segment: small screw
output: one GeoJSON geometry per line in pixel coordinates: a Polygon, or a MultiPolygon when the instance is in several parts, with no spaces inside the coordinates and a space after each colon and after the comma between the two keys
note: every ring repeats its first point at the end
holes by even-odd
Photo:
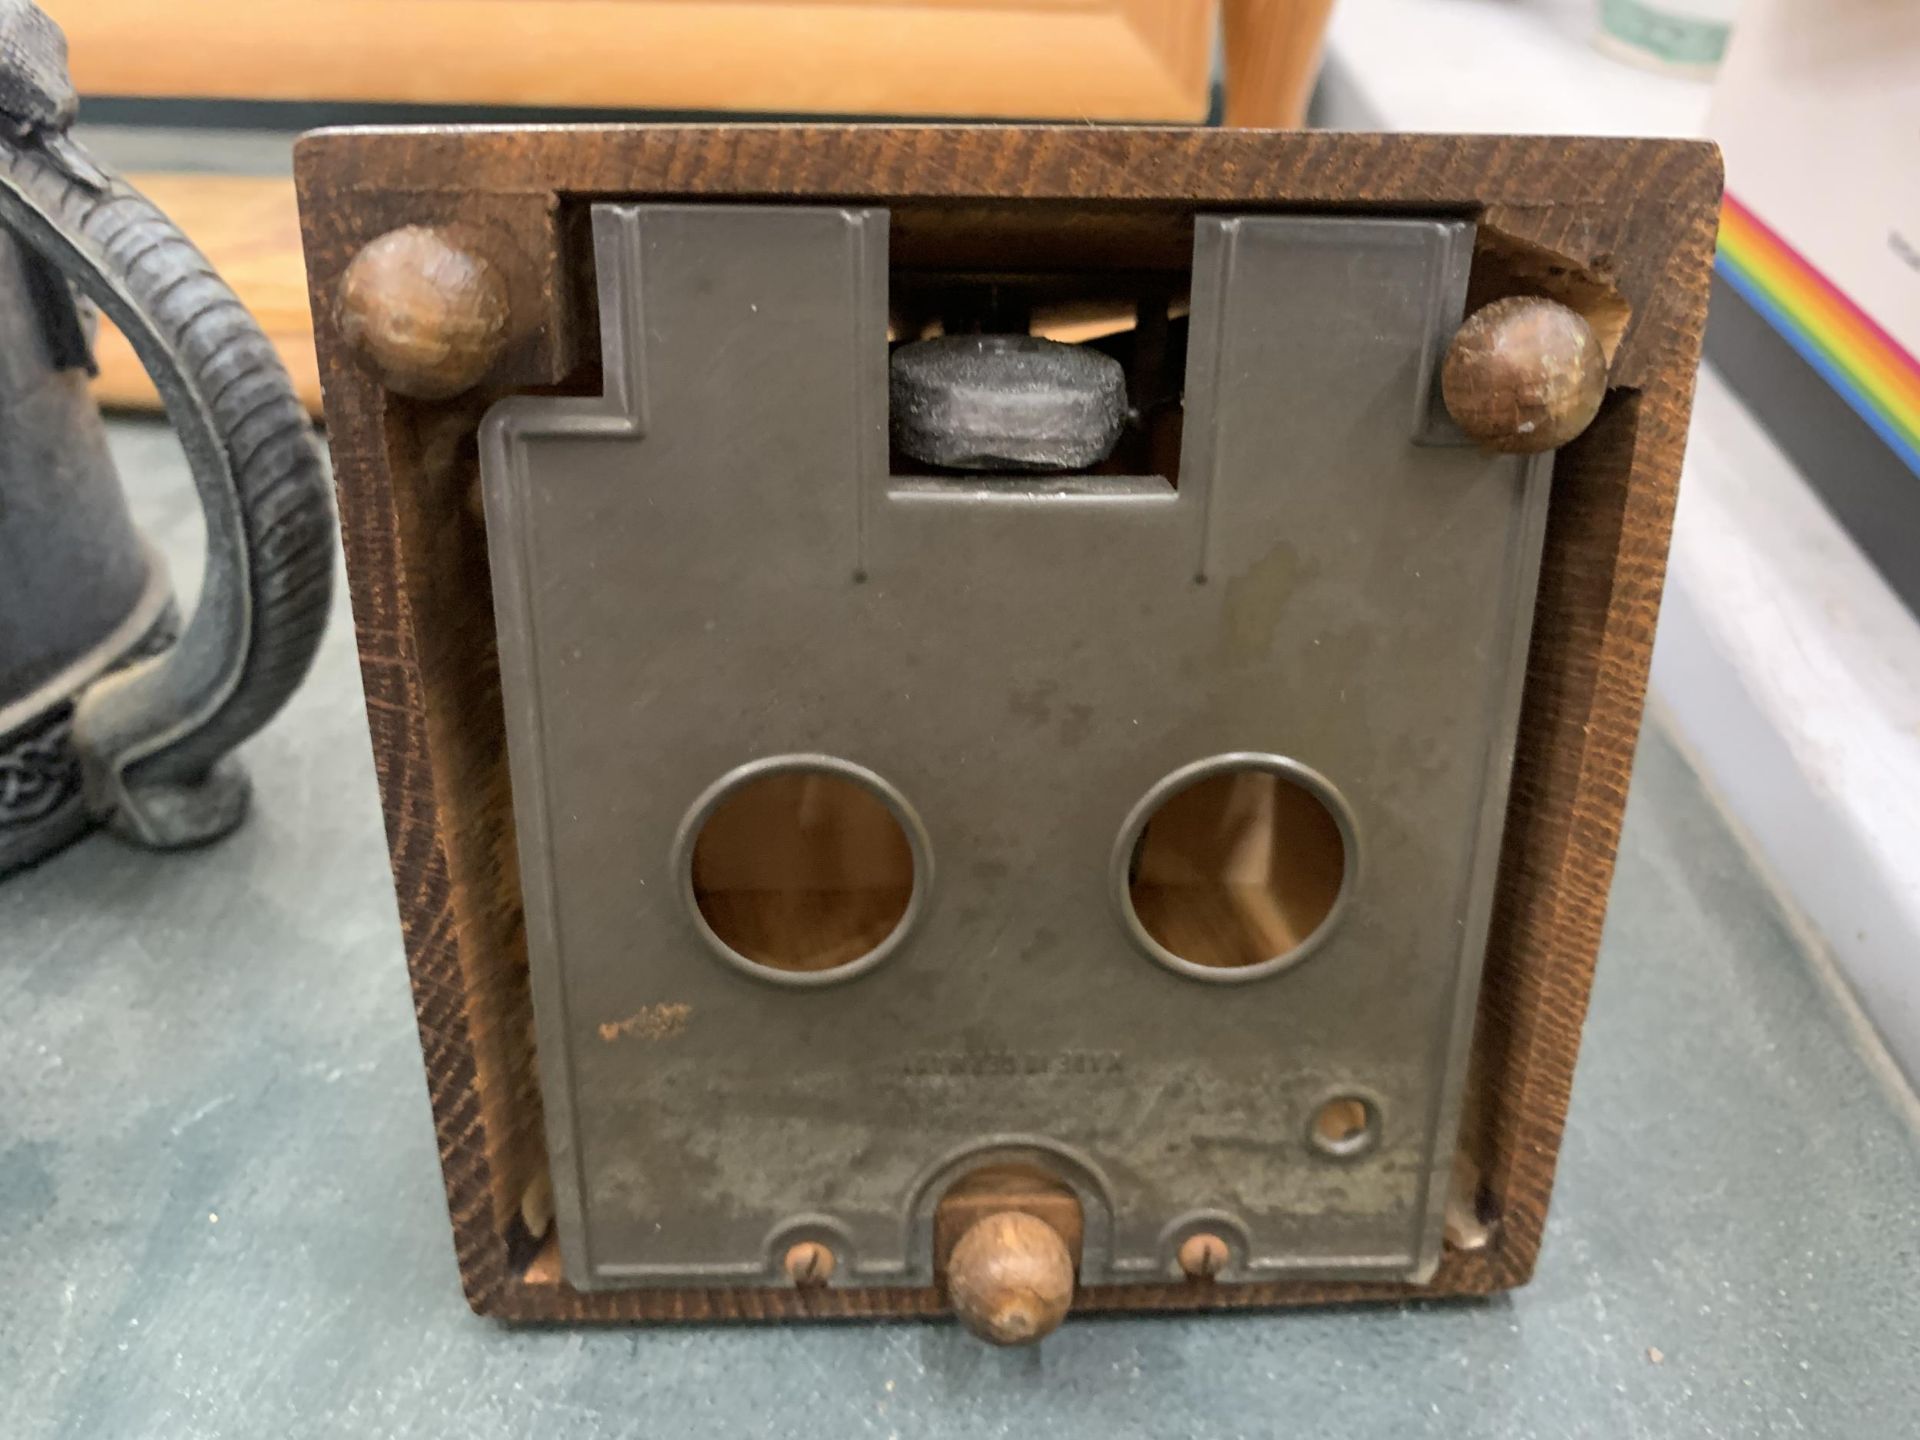
{"type": "Polygon", "coordinates": [[[806,1241],[794,1244],[787,1251],[784,1258],[784,1269],[791,1282],[800,1289],[823,1287],[830,1279],[836,1266],[836,1257],[831,1248],[818,1242],[806,1241]]]}
{"type": "Polygon", "coordinates": [[[1178,1262],[1182,1270],[1190,1279],[1202,1281],[1212,1279],[1229,1264],[1231,1253],[1225,1241],[1215,1234],[1202,1232],[1188,1237],[1181,1245],[1178,1254],[1178,1262]]]}

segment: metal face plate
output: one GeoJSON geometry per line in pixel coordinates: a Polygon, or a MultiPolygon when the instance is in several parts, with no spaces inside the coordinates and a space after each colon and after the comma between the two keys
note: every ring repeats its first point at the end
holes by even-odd
{"type": "Polygon", "coordinates": [[[1447,444],[1429,418],[1432,365],[1461,314],[1472,226],[1451,220],[1199,217],[1183,450],[1178,491],[1161,477],[892,478],[888,475],[885,211],[715,205],[599,207],[593,213],[607,398],[508,400],[484,426],[483,466],[541,1062],[563,1260],[574,1285],[778,1283],[786,1243],[824,1237],[839,1251],[836,1286],[930,1282],[932,1210],[947,1184],[984,1160],[1035,1158],[1079,1191],[1086,1217],[1082,1283],[1161,1278],[1191,1228],[1218,1229],[1237,1251],[1223,1282],[1290,1277],[1421,1278],[1434,1264],[1491,891],[1546,502],[1546,466],[1447,444]],[[925,857],[911,928],[882,961],[844,984],[771,985],[718,958],[685,899],[680,835],[720,777],[775,756],[828,756],[884,781],[922,826],[925,857]],[[1115,900],[1130,815],[1169,774],[1236,753],[1279,758],[1325,780],[1347,830],[1349,874],[1336,919],[1308,957],[1238,984],[1206,983],[1148,957],[1115,900]],[[1333,1093],[1364,1096],[1380,1118],[1375,1143],[1338,1157],[1308,1143],[1310,1116],[1333,1093]]]}

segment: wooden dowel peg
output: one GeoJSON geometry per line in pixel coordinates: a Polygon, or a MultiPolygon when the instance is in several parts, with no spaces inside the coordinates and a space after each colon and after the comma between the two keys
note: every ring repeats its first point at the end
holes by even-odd
{"type": "Polygon", "coordinates": [[[954,1310],[970,1331],[993,1344],[1006,1346],[1035,1343],[1058,1327],[1071,1304],[1075,1280],[1074,1263],[1065,1241],[1054,1228],[1032,1214],[1001,1210],[976,1221],[957,1241],[947,1263],[947,1287],[954,1310]]]}
{"type": "Polygon", "coordinates": [[[411,225],[382,234],[359,251],[342,278],[338,296],[338,319],[343,339],[389,390],[418,400],[443,400],[470,390],[484,378],[503,350],[508,332],[509,302],[505,280],[490,262],[436,229],[411,225]]]}
{"type": "Polygon", "coordinates": [[[1606,390],[1607,363],[1601,344],[1586,320],[1570,307],[1542,297],[1509,297],[1483,307],[1464,322],[1449,347],[1442,370],[1442,398],[1449,415],[1467,436],[1486,449],[1511,453],[1540,453],[1563,446],[1583,432],[1596,416],[1606,390]]]}

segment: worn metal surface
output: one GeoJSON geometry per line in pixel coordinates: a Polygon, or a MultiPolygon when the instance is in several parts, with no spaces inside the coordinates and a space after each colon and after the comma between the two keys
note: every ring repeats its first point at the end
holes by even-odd
{"type": "Polygon", "coordinates": [[[1217,1284],[1295,1276],[1420,1278],[1435,1264],[1547,498],[1545,467],[1464,447],[1420,445],[1433,345],[1463,304],[1462,222],[1263,217],[1198,221],[1181,484],[1154,477],[889,479],[885,439],[886,212],[726,206],[602,206],[595,216],[608,399],[511,400],[488,421],[482,457],[561,1246],[574,1284],[785,1282],[779,1258],[796,1239],[829,1240],[843,1256],[835,1286],[930,1281],[932,1209],[971,1167],[1020,1157],[1075,1188],[1086,1216],[1082,1283],[1176,1276],[1178,1244],[1199,1227],[1229,1235],[1235,1258],[1217,1284]],[[774,756],[836,757],[891,786],[928,852],[898,944],[878,963],[773,986],[716,960],[694,915],[684,844],[718,787],[774,756]],[[1206,972],[1158,953],[1122,899],[1145,796],[1229,762],[1303,777],[1345,832],[1346,882],[1333,914],[1296,963],[1206,972]],[[1333,1157],[1306,1141],[1315,1108],[1340,1092],[1364,1096],[1379,1120],[1378,1143],[1333,1157]],[[621,1022],[665,1007],[687,1018],[660,1042],[621,1022]]]}
{"type": "MultiPolygon", "coordinates": [[[[0,32],[0,223],[34,260],[31,295],[56,342],[48,363],[66,373],[87,363],[72,296],[76,291],[110,317],[139,353],[179,433],[200,494],[208,536],[201,602],[180,631],[142,650],[113,652],[120,664],[69,694],[34,697],[72,715],[59,741],[79,763],[85,814],[144,844],[172,847],[202,844],[232,830],[246,811],[248,780],[227,753],[272,717],[306,672],[328,612],[335,540],[330,494],[310,426],[273,347],[231,291],[172,223],[69,133],[75,109],[59,32],[26,0],[3,0],[0,32]]],[[[71,588],[148,579],[139,555],[112,577],[81,568],[96,555],[53,532],[40,542],[72,549],[71,588]]],[[[21,834],[0,838],[0,868],[70,833],[35,823],[21,834]]],[[[74,409],[74,448],[83,450],[98,419],[74,409]]],[[[11,529],[23,521],[6,510],[14,482],[9,474],[0,514],[11,529]]],[[[35,608],[58,608],[62,597],[34,593],[35,608]]],[[[7,457],[28,466],[48,463],[25,451],[7,457]]],[[[31,545],[37,537],[15,533],[7,546],[31,545]]],[[[25,475],[29,494],[45,477],[25,475]]],[[[16,287],[0,303],[21,304],[16,287]]],[[[59,449],[57,436],[33,439],[59,449]]]]}
{"type": "Polygon", "coordinates": [[[140,604],[151,565],[128,513],[84,371],[59,367],[52,354],[54,338],[34,300],[47,275],[5,230],[0,228],[0,734],[10,730],[15,705],[113,632],[140,604]],[[85,587],[73,584],[78,574],[89,578],[85,587]]]}
{"type": "MultiPolygon", "coordinates": [[[[1547,1440],[1800,1435],[1909,1440],[1920,1403],[1920,1260],[1914,1246],[1920,1151],[1902,1103],[1684,763],[1653,726],[1644,741],[1541,1270],[1530,1286],[1494,1303],[1074,1321],[1032,1353],[993,1352],[952,1323],[519,1331],[473,1318],[459,1296],[343,597],[311,681],[248,750],[261,795],[248,843],[185,854],[146,854],[96,836],[0,890],[0,1423],[9,1440],[331,1440],[344,1434],[477,1440],[725,1435],[817,1440],[938,1434],[971,1440],[1039,1429],[1063,1437],[1339,1435],[1345,1440],[1547,1440]]],[[[189,581],[198,573],[197,509],[173,442],[156,426],[114,434],[140,522],[189,581]]]]}
{"type": "Polygon", "coordinates": [[[77,111],[78,98],[67,71],[67,48],[63,32],[32,0],[0,0],[0,122],[11,128],[29,129],[43,127],[57,132],[71,125],[77,111]]]}
{"type": "Polygon", "coordinates": [[[165,618],[171,593],[163,565],[133,526],[79,356],[64,354],[78,318],[64,280],[0,227],[0,874],[67,843],[91,823],[82,795],[80,764],[70,736],[74,698],[112,666],[126,659],[165,618]]]}

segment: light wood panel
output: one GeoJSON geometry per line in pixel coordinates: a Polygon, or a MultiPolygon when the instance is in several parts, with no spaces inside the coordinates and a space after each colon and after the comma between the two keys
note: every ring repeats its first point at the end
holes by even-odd
{"type": "Polygon", "coordinates": [[[1307,107],[1318,71],[1324,31],[1335,0],[1221,0],[1225,63],[1225,123],[1236,127],[1297,128],[1305,124],[1307,107]]]}
{"type": "MultiPolygon", "coordinates": [[[[286,364],[302,402],[317,416],[322,405],[293,182],[286,178],[175,174],[145,174],[128,177],[193,240],[253,313],[286,364]]],[[[111,408],[157,409],[158,396],[128,342],[104,319],[95,349],[99,372],[93,391],[100,403],[111,408]]]]}
{"type": "Polygon", "coordinates": [[[1207,111],[1216,0],[629,0],[310,0],[298,5],[242,0],[44,0],[44,7],[67,30],[77,85],[93,94],[815,113],[1200,121],[1207,111]]]}

